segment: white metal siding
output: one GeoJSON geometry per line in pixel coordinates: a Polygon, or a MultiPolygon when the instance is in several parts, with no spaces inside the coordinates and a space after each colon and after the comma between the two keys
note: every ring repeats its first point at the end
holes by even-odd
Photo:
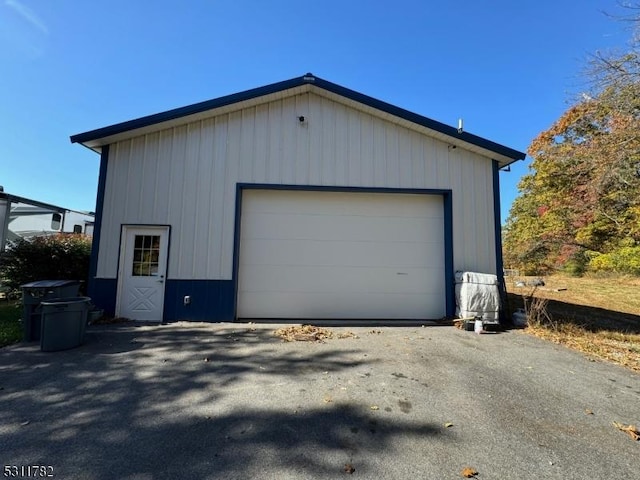
{"type": "Polygon", "coordinates": [[[443,198],[438,195],[422,195],[313,191],[247,190],[243,194],[238,280],[238,318],[409,319],[435,319],[445,316],[443,198]]]}
{"type": "Polygon", "coordinates": [[[454,268],[495,273],[494,227],[491,160],[461,148],[451,149],[448,144],[410,129],[311,93],[306,93],[113,144],[110,149],[97,276],[107,278],[116,278],[120,224],[167,224],[172,226],[168,277],[176,279],[232,279],[236,182],[336,186],[453,189],[454,268]],[[302,124],[297,119],[301,114],[308,120],[302,124]]]}

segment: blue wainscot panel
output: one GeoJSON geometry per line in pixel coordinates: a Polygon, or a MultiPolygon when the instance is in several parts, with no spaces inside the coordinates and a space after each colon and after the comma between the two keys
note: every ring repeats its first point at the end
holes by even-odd
{"type": "Polygon", "coordinates": [[[88,295],[92,298],[92,303],[101,309],[103,309],[106,315],[114,316],[115,312],[117,289],[117,279],[94,278],[91,282],[90,281],[88,295]]]}
{"type": "Polygon", "coordinates": [[[166,280],[164,311],[164,321],[188,320],[210,322],[234,321],[234,282],[230,280],[166,280]],[[190,303],[185,305],[184,296],[190,296],[190,303]]]}

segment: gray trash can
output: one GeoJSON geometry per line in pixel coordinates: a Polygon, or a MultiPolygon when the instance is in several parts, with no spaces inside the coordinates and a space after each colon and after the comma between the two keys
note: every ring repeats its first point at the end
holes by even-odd
{"type": "Polygon", "coordinates": [[[23,295],[23,340],[28,342],[40,340],[41,322],[41,315],[40,310],[36,311],[41,302],[46,299],[77,297],[79,293],[81,282],[77,280],[42,280],[25,284],[21,286],[23,295]]]}
{"type": "Polygon", "coordinates": [[[78,347],[83,343],[88,316],[89,306],[91,299],[87,297],[73,297],[69,298],[58,298],[43,301],[40,306],[41,314],[41,333],[40,338],[41,350],[47,352],[64,350],[78,347]]]}

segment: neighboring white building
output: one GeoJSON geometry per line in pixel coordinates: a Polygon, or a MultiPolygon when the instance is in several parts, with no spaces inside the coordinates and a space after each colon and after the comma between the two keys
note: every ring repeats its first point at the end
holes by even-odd
{"type": "Polygon", "coordinates": [[[89,293],[95,303],[114,315],[140,320],[179,320],[229,321],[254,318],[280,320],[329,319],[423,320],[454,316],[454,270],[462,270],[502,274],[498,169],[524,158],[525,154],[307,74],[290,80],[72,136],[71,140],[101,153],[101,161],[89,293]]]}
{"type": "Polygon", "coordinates": [[[76,211],[34,200],[6,193],[0,188],[0,251],[3,251],[8,243],[23,238],[29,238],[41,235],[49,235],[57,233],[79,233],[93,235],[94,212],[86,212],[76,211]]]}

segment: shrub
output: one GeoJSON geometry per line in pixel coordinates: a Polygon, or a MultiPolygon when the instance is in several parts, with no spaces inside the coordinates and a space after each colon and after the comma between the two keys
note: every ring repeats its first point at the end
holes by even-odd
{"type": "Polygon", "coordinates": [[[11,304],[1,305],[0,303],[0,348],[4,346],[19,342],[23,335],[21,322],[22,310],[20,306],[16,304],[11,304]]]}
{"type": "Polygon", "coordinates": [[[589,258],[583,251],[579,251],[570,256],[570,257],[564,264],[561,269],[567,274],[574,277],[579,277],[583,276],[586,271],[589,258]]]}
{"type": "Polygon", "coordinates": [[[0,255],[0,278],[3,285],[9,289],[9,293],[14,295],[20,291],[20,286],[26,283],[39,280],[76,280],[87,281],[91,248],[91,237],[77,234],[57,234],[50,236],[42,236],[29,239],[21,239],[10,244],[6,251],[0,255]]]}
{"type": "Polygon", "coordinates": [[[547,310],[548,299],[533,296],[532,292],[530,296],[523,296],[523,299],[528,325],[532,326],[549,328],[555,330],[558,328],[558,323],[547,310]]]}
{"type": "Polygon", "coordinates": [[[607,271],[619,273],[623,273],[635,275],[640,275],[640,246],[626,246],[617,249],[609,253],[597,255],[593,256],[589,263],[589,267],[592,271],[597,272],[607,271]]]}

